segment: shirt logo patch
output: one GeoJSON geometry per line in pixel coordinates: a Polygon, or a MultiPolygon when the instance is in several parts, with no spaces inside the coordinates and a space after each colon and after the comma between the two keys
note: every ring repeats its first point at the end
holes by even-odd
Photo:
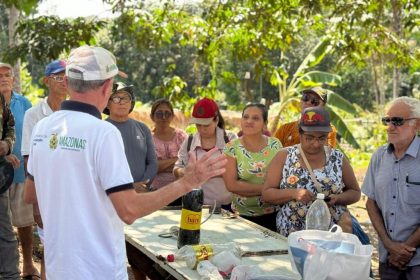
{"type": "Polygon", "coordinates": [[[59,147],[62,149],[77,151],[84,150],[86,145],[87,140],[79,138],[67,136],[57,136],[57,134],[51,134],[51,136],[49,142],[49,146],[51,150],[55,150],[59,147]]]}
{"type": "Polygon", "coordinates": [[[49,141],[49,145],[50,149],[55,150],[57,147],[58,143],[58,139],[57,134],[52,134],[49,141]]]}

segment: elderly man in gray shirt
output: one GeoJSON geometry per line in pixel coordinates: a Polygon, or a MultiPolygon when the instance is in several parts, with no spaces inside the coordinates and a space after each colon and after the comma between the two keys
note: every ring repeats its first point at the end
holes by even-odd
{"type": "Polygon", "coordinates": [[[387,126],[388,144],[381,147],[373,154],[362,188],[362,192],[367,195],[368,199],[366,205],[372,223],[379,236],[379,256],[380,262],[379,271],[381,279],[405,279],[409,280],[420,279],[420,251],[419,247],[420,241],[420,137],[416,135],[420,129],[420,101],[416,99],[407,97],[400,97],[390,102],[386,115],[382,119],[383,124],[387,126]]]}

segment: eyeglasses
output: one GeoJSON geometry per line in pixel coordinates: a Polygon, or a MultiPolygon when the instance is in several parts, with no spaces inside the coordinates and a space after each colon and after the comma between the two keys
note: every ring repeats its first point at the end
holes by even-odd
{"type": "Polygon", "coordinates": [[[154,113],[154,114],[156,118],[161,119],[167,119],[171,117],[173,116],[171,115],[173,115],[171,111],[163,111],[159,110],[154,113]]]}
{"type": "Polygon", "coordinates": [[[407,187],[409,184],[412,185],[420,186],[420,182],[413,182],[409,181],[409,176],[407,173],[406,178],[407,187]]]}
{"type": "Polygon", "coordinates": [[[303,93],[301,99],[301,101],[305,102],[309,102],[314,106],[318,106],[320,104],[321,100],[319,98],[315,97],[311,97],[309,94],[303,93]]]}
{"type": "Polygon", "coordinates": [[[113,96],[115,97],[111,97],[110,100],[111,101],[115,104],[125,104],[129,102],[131,102],[131,98],[127,96],[121,96],[123,97],[117,96],[113,96]]]}
{"type": "Polygon", "coordinates": [[[328,138],[328,136],[327,135],[318,137],[311,135],[303,134],[305,138],[306,141],[312,143],[314,143],[316,141],[320,143],[321,144],[326,142],[328,138]]]}
{"type": "Polygon", "coordinates": [[[13,77],[12,73],[7,73],[5,74],[0,74],[0,78],[6,77],[4,78],[9,78],[13,77]]]}
{"type": "Polygon", "coordinates": [[[383,125],[387,126],[391,123],[395,126],[400,126],[404,125],[405,121],[410,120],[417,119],[415,118],[407,118],[405,119],[401,117],[383,117],[381,120],[383,125]]]}
{"type": "Polygon", "coordinates": [[[64,76],[48,76],[57,82],[60,83],[64,81],[64,76]]]}

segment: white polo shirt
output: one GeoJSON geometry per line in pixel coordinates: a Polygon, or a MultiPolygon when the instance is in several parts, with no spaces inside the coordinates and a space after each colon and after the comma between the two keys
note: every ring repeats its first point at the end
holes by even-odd
{"type": "Polygon", "coordinates": [[[21,153],[23,157],[29,155],[30,145],[31,134],[34,127],[38,121],[52,114],[53,112],[47,102],[47,97],[42,99],[38,104],[32,107],[25,112],[23,124],[22,136],[21,153]]]}
{"type": "Polygon", "coordinates": [[[118,216],[107,194],[133,187],[131,173],[125,156],[123,143],[120,132],[111,124],[100,119],[101,113],[93,106],[75,101],[64,101],[60,110],[39,121],[32,134],[28,170],[34,179],[39,206],[44,226],[44,242],[47,279],[127,279],[125,243],[123,229],[123,223],[118,216]]]}

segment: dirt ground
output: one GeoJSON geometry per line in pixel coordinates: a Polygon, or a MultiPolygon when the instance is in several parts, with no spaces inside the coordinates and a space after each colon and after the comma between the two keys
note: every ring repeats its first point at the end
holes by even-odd
{"type": "MultiPolygon", "coordinates": [[[[378,237],[371,223],[366,210],[365,205],[366,201],[366,197],[362,195],[361,199],[358,203],[354,204],[349,207],[352,214],[357,218],[361,225],[363,229],[368,235],[372,244],[374,247],[374,252],[372,258],[372,267],[374,275],[374,280],[379,279],[378,274],[378,250],[377,252],[378,244],[378,237]]],[[[35,248],[33,256],[35,263],[36,267],[40,270],[40,259],[42,247],[36,239],[35,242],[35,248]]],[[[355,170],[356,176],[359,182],[363,182],[363,178],[365,173],[365,169],[359,169],[355,170]]],[[[129,276],[129,280],[134,280],[130,267],[127,263],[127,268],[129,276]]],[[[19,267],[22,269],[22,262],[19,267]]],[[[22,256],[20,256],[20,261],[22,261],[22,256]]]]}

